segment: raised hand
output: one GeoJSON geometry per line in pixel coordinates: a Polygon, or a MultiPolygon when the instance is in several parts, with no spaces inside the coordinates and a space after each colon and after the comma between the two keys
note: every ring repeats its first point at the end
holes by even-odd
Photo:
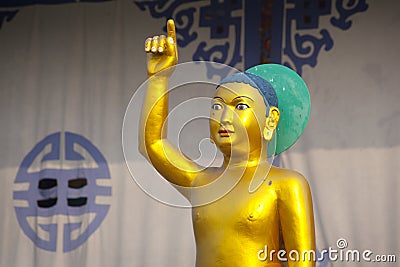
{"type": "MultiPolygon", "coordinates": [[[[176,65],[178,61],[178,56],[176,38],[176,34],[174,21],[170,18],[167,23],[167,36],[163,35],[155,36],[151,38],[147,38],[145,42],[145,51],[147,54],[147,66],[148,76],[151,76],[163,70],[176,65]]],[[[169,77],[172,74],[173,68],[171,68],[171,71],[166,71],[161,74],[169,77]]]]}

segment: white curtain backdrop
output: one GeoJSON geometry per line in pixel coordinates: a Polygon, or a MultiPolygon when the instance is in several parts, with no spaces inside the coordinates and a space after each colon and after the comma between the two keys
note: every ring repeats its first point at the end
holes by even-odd
{"type": "MultiPolygon", "coordinates": [[[[121,139],[124,114],[131,97],[146,78],[143,40],[160,32],[166,20],[153,18],[130,1],[113,1],[100,3],[77,3],[54,5],[35,5],[22,7],[11,21],[3,20],[0,30],[0,267],[51,266],[195,266],[195,249],[190,210],[162,204],[142,191],[132,178],[125,163],[121,139]],[[109,167],[109,178],[93,180],[79,192],[66,183],[72,195],[81,192],[90,197],[93,183],[101,187],[93,206],[100,205],[98,212],[106,212],[104,219],[93,225],[94,229],[81,245],[65,252],[66,231],[81,214],[69,214],[70,208],[61,209],[51,219],[57,226],[53,251],[40,246],[25,233],[30,229],[46,240],[51,239],[50,222],[40,217],[23,227],[17,217],[26,218],[18,208],[31,205],[21,197],[21,192],[40,188],[39,181],[19,183],[17,177],[23,160],[38,143],[49,135],[60,132],[60,151],[67,150],[68,132],[88,141],[105,157],[106,163],[96,161],[97,165],[109,167]]],[[[282,166],[302,172],[309,180],[313,196],[317,230],[318,250],[330,247],[337,249],[336,241],[343,237],[348,243],[347,249],[370,250],[375,254],[395,254],[400,262],[399,220],[400,140],[400,99],[399,50],[400,6],[399,2],[370,0],[368,11],[352,17],[352,28],[343,32],[322,21],[320,27],[330,28],[335,44],[334,49],[320,53],[316,68],[303,68],[303,76],[310,89],[312,106],[310,122],[303,135],[293,147],[282,155],[282,166]]],[[[398,263],[336,262],[330,266],[398,266],[398,263]]],[[[37,193],[39,199],[48,195],[64,202],[67,195],[41,188],[37,193]]],[[[191,61],[193,44],[180,50],[180,62],[191,61]]],[[[88,156],[89,143],[73,144],[72,149],[88,156]]],[[[59,166],[67,166],[68,159],[57,158],[59,166]]],[[[45,152],[37,154],[42,157],[55,147],[47,146],[45,152]]],[[[39,159],[36,163],[40,170],[46,164],[39,159]]],[[[55,178],[44,172],[39,178],[55,178]]],[[[74,237],[83,233],[79,225],[74,237]]],[[[234,66],[243,70],[243,62],[234,66]]],[[[205,29],[197,29],[201,37],[205,29]]],[[[2,8],[0,11],[9,11],[13,8],[2,8]]],[[[85,169],[89,163],[79,163],[85,169]]],[[[82,177],[78,170],[75,178],[82,177]]],[[[190,96],[183,92],[179,97],[190,96]]],[[[194,126],[193,133],[200,131],[194,126]]],[[[60,179],[56,186],[63,185],[60,179]]],[[[240,52],[244,56],[243,45],[240,52]]]]}

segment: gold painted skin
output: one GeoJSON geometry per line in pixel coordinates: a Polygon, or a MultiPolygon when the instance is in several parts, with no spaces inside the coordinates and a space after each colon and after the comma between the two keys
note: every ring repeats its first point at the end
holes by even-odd
{"type": "MultiPolygon", "coordinates": [[[[210,134],[212,140],[225,156],[223,166],[216,168],[203,168],[184,156],[168,141],[164,126],[168,112],[168,79],[173,70],[160,76],[154,75],[164,69],[175,65],[178,59],[174,21],[168,20],[168,37],[160,36],[146,40],[145,47],[148,57],[147,67],[150,80],[142,112],[139,140],[139,149],[165,179],[176,185],[191,187],[208,184],[215,179],[231,179],[240,178],[238,184],[226,195],[214,202],[192,208],[193,225],[197,250],[196,267],[227,266],[242,266],[246,267],[265,266],[280,266],[277,254],[283,241],[287,259],[290,250],[297,250],[300,255],[300,261],[292,261],[288,258],[288,266],[315,266],[315,262],[302,259],[302,251],[309,250],[315,251],[314,224],[311,195],[307,181],[300,173],[270,166],[267,160],[266,148],[279,121],[279,110],[275,107],[270,108],[268,117],[266,117],[266,107],[263,98],[257,89],[242,83],[230,83],[218,88],[211,105],[210,134]],[[249,193],[249,187],[252,179],[264,181],[255,192],[249,193]],[[269,255],[274,250],[270,259],[268,254],[264,262],[258,258],[266,255],[258,253],[267,246],[269,255]]],[[[184,189],[182,193],[191,201],[201,198],[200,194],[191,196],[184,189]]]]}

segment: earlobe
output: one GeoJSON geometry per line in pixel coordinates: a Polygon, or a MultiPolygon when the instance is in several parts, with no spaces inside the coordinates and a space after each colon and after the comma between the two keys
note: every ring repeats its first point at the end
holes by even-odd
{"type": "Polygon", "coordinates": [[[268,142],[272,140],[272,138],[274,131],[272,131],[266,126],[265,125],[263,132],[263,136],[266,141],[268,141],[268,142]]]}
{"type": "Polygon", "coordinates": [[[269,111],[269,114],[266,120],[265,126],[263,130],[263,136],[266,141],[271,141],[274,133],[279,121],[280,115],[279,109],[273,106],[272,106],[269,111]]]}

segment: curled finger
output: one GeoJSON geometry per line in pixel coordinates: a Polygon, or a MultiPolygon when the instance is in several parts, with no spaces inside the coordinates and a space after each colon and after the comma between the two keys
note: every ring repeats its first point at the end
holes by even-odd
{"type": "Polygon", "coordinates": [[[144,49],[145,47],[145,52],[150,52],[151,46],[152,38],[148,38],[145,40],[144,49]]]}
{"type": "Polygon", "coordinates": [[[152,38],[151,45],[151,52],[153,53],[157,53],[159,44],[159,36],[155,36],[152,38]]]}
{"type": "Polygon", "coordinates": [[[163,53],[165,51],[166,45],[166,37],[165,35],[161,35],[159,39],[158,47],[158,51],[159,53],[163,53]]]}

